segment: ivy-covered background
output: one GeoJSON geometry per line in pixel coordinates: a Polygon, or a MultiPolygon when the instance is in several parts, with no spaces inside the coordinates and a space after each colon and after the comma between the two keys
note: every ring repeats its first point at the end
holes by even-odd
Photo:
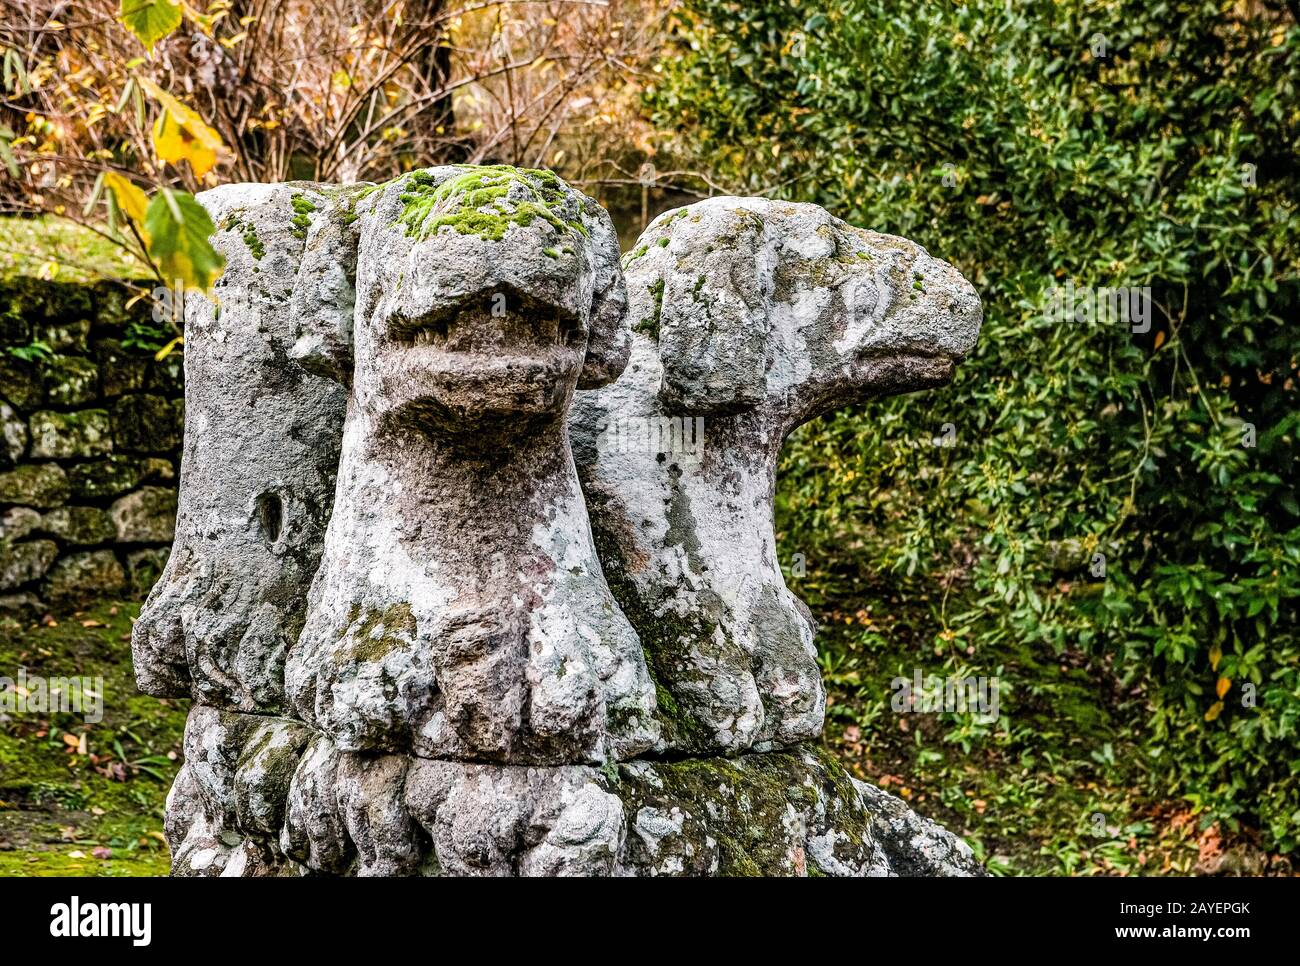
{"type": "Polygon", "coordinates": [[[658,127],[682,132],[675,146],[733,188],[821,204],[849,222],[911,237],[964,270],[983,295],[986,322],[976,351],[946,390],[889,400],[806,427],[784,453],[779,520],[785,552],[804,554],[806,577],[790,581],[830,621],[821,641],[840,744],[866,773],[940,805],[1007,871],[1190,871],[1192,843],[1200,871],[1263,871],[1300,844],[1300,508],[1297,504],[1298,339],[1297,222],[1300,38],[1293,10],[1282,4],[975,0],[913,5],[868,0],[741,3],[689,0],[650,100],[658,127]],[[1001,719],[992,727],[957,713],[929,721],[888,712],[889,680],[924,673],[997,675],[1002,681],[1001,719]],[[1150,331],[1119,318],[1052,313],[1054,288],[1150,287],[1150,331]]]}

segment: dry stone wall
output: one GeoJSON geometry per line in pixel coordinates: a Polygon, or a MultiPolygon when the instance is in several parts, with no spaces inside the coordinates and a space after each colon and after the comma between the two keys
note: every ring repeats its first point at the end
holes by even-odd
{"type": "Polygon", "coordinates": [[[173,538],[183,421],[183,357],[178,351],[157,362],[154,358],[161,326],[151,319],[150,299],[129,304],[133,290],[114,281],[86,284],[19,277],[0,281],[0,612],[30,612],[52,606],[72,605],[97,595],[144,596],[162,571],[173,538]]]}

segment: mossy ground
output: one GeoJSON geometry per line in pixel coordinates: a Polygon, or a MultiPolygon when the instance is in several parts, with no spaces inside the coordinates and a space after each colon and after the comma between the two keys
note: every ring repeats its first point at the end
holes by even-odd
{"type": "Polygon", "coordinates": [[[179,764],[187,702],[154,699],[137,693],[131,671],[129,634],[140,604],[105,602],[35,624],[0,623],[0,676],[15,678],[20,667],[30,675],[104,677],[104,720],[90,725],[77,714],[13,714],[0,722],[0,876],[146,876],[167,874],[169,856],[161,835],[164,799],[179,764]]]}
{"type": "Polygon", "coordinates": [[[105,237],[65,219],[48,216],[39,218],[0,217],[0,277],[19,275],[63,281],[92,281],[104,278],[144,278],[150,275],[148,268],[105,237]]]}

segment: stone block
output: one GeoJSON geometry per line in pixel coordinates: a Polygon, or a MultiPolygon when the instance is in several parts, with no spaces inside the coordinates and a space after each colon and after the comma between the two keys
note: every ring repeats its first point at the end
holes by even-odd
{"type": "Polygon", "coordinates": [[[134,394],[121,397],[113,406],[113,435],[119,450],[128,452],[149,453],[166,453],[174,451],[180,445],[181,435],[177,428],[175,412],[170,402],[163,397],[150,394],[134,394]]]}
{"type": "Polygon", "coordinates": [[[65,604],[118,593],[122,590],[125,582],[125,572],[111,550],[97,550],[74,554],[60,559],[49,571],[43,586],[44,596],[53,602],[65,604]]]}
{"type": "Polygon", "coordinates": [[[171,541],[174,535],[177,506],[177,493],[169,488],[146,486],[115,501],[109,511],[119,543],[158,543],[171,541]]]}
{"type": "Polygon", "coordinates": [[[56,544],[46,539],[19,543],[0,543],[0,590],[10,590],[40,578],[44,575],[57,556],[58,549],[56,544]]]}
{"type": "Polygon", "coordinates": [[[63,469],[55,464],[26,464],[4,473],[0,473],[0,503],[23,504],[39,508],[50,508],[61,505],[67,500],[70,492],[68,478],[63,469]]]}
{"type": "Polygon", "coordinates": [[[114,447],[108,412],[99,408],[68,413],[49,411],[39,411],[33,414],[29,422],[31,438],[31,457],[38,459],[86,458],[109,453],[114,447]]]}

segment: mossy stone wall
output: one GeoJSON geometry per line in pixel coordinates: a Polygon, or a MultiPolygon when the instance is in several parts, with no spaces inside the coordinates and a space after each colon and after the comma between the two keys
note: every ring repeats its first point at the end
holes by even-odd
{"type": "Polygon", "coordinates": [[[159,362],[154,356],[168,329],[151,318],[152,302],[148,297],[129,305],[133,290],[117,282],[75,283],[17,277],[0,280],[0,613],[75,604],[100,595],[137,596],[145,594],[160,573],[172,540],[183,423],[183,357],[177,350],[159,362]]]}

